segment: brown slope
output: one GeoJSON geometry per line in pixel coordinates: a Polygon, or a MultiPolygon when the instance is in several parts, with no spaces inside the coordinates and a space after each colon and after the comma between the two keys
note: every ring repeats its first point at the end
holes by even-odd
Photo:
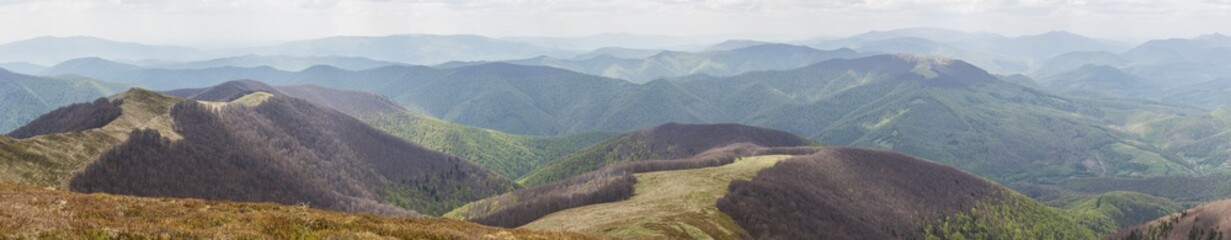
{"type": "Polygon", "coordinates": [[[189,199],[151,198],[97,194],[83,194],[49,190],[31,186],[0,182],[0,238],[11,239],[290,239],[595,239],[592,237],[569,233],[492,228],[450,219],[407,217],[388,217],[360,214],[351,214],[265,203],[242,203],[189,199]]]}
{"type": "Polygon", "coordinates": [[[1151,239],[1224,239],[1231,238],[1231,199],[1209,203],[1166,216],[1150,222],[1130,227],[1119,232],[1106,236],[1105,239],[1124,239],[1128,240],[1151,239]]]}
{"type": "Polygon", "coordinates": [[[70,181],[70,189],[83,192],[103,192],[144,196],[181,197],[243,201],[265,201],[289,204],[306,203],[314,207],[334,210],[391,213],[405,212],[384,202],[430,214],[439,214],[460,204],[514,189],[514,184],[462,159],[419,147],[381,132],[341,112],[317,106],[301,99],[275,95],[252,107],[232,104],[218,107],[186,101],[175,105],[170,114],[183,140],[169,141],[156,132],[134,131],[132,137],[103,155],[70,181]]]}
{"type": "Polygon", "coordinates": [[[332,108],[358,118],[368,117],[375,114],[406,111],[406,109],[382,96],[366,92],[335,89],[312,85],[271,86],[255,80],[240,79],[226,82],[212,87],[202,88],[173,90],[164,92],[164,94],[202,101],[228,102],[254,92],[265,92],[293,97],[306,100],[316,105],[332,108]]]}
{"type": "Polygon", "coordinates": [[[179,139],[178,135],[172,130],[173,124],[168,114],[172,106],[183,99],[161,95],[150,91],[134,88],[122,94],[112,97],[105,103],[97,101],[93,103],[77,105],[58,110],[27,125],[31,132],[22,135],[37,133],[42,134],[21,139],[11,139],[5,136],[0,136],[0,180],[14,182],[32,184],[47,187],[61,187],[69,176],[89,163],[107,149],[126,140],[133,129],[154,129],[173,139],[179,139]],[[93,125],[92,121],[81,121],[77,119],[64,119],[109,112],[117,104],[120,110],[120,115],[99,128],[81,129],[82,126],[93,125]]]}
{"type": "Polygon", "coordinates": [[[893,152],[852,148],[825,148],[815,154],[788,159],[760,172],[751,180],[736,180],[730,184],[728,193],[716,203],[721,211],[728,214],[754,238],[761,239],[921,239],[929,235],[947,238],[962,237],[976,239],[1033,238],[1046,239],[1086,239],[1094,237],[1092,232],[1079,226],[1067,216],[984,179],[951,167],[893,152]]]}
{"type": "Polygon", "coordinates": [[[225,82],[217,85],[203,88],[173,90],[164,92],[163,94],[201,101],[228,102],[257,91],[280,94],[277,89],[262,82],[245,79],[225,82]]]}
{"type": "Polygon", "coordinates": [[[473,202],[454,210],[446,215],[487,225],[509,227],[521,226],[547,215],[561,210],[593,204],[624,200],[633,196],[636,180],[633,174],[640,173],[689,169],[726,165],[742,157],[766,155],[804,155],[816,152],[820,148],[812,147],[787,147],[769,148],[747,143],[737,143],[711,149],[688,158],[633,161],[620,163],[579,175],[473,202]]]}
{"type": "Polygon", "coordinates": [[[646,145],[653,158],[660,159],[680,158],[692,156],[714,148],[736,143],[747,143],[765,147],[781,147],[810,145],[809,141],[789,133],[775,130],[735,124],[690,124],[669,123],[632,133],[630,141],[642,142],[646,145]]]}
{"type": "Polygon", "coordinates": [[[533,186],[563,179],[599,169],[605,166],[610,166],[625,162],[655,159],[678,159],[687,158],[712,149],[738,143],[745,143],[763,147],[786,147],[812,145],[810,141],[786,132],[736,124],[690,124],[669,123],[622,135],[587,148],[581,151],[564,157],[551,164],[530,173],[517,181],[526,186],[533,186]]]}

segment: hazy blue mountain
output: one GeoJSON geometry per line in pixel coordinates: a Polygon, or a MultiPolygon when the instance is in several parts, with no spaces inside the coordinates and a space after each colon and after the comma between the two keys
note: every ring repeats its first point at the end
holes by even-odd
{"type": "Polygon", "coordinates": [[[30,75],[35,75],[40,73],[48,67],[46,66],[23,62],[9,62],[7,63],[0,63],[0,69],[4,69],[11,72],[30,75]]]}
{"type": "Polygon", "coordinates": [[[1126,44],[1108,40],[1096,39],[1061,31],[1056,31],[1035,35],[1008,37],[996,34],[983,32],[970,32],[933,28],[910,28],[887,31],[874,31],[845,38],[810,42],[809,46],[825,49],[841,47],[851,48],[864,52],[923,54],[962,59],[976,64],[997,73],[1023,73],[1034,69],[1039,62],[1057,55],[1077,51],[1107,51],[1118,52],[1129,48],[1126,44]]]}
{"type": "Polygon", "coordinates": [[[89,57],[69,60],[45,69],[39,75],[50,76],[70,75],[93,76],[113,76],[144,69],[139,66],[112,61],[96,57],[89,57]]]}
{"type": "Polygon", "coordinates": [[[618,47],[602,47],[583,54],[575,56],[570,59],[577,60],[586,60],[597,57],[606,56],[617,58],[635,59],[640,58],[646,58],[663,52],[665,50],[651,49],[638,49],[618,47]]]}
{"type": "Polygon", "coordinates": [[[1074,96],[1124,98],[1150,98],[1160,93],[1160,86],[1148,80],[1124,72],[1114,67],[1103,65],[1086,65],[1071,71],[1048,76],[1040,80],[1051,90],[1061,93],[1074,96]]]}
{"type": "Polygon", "coordinates": [[[1059,55],[1049,59],[1037,70],[1032,75],[1039,77],[1044,77],[1078,69],[1086,65],[1102,65],[1116,67],[1121,67],[1126,66],[1129,62],[1115,53],[1103,51],[1091,51],[1089,52],[1072,52],[1059,55]]]}
{"type": "Polygon", "coordinates": [[[1182,39],[1178,38],[1149,41],[1127,51],[1122,55],[1138,64],[1153,64],[1180,61],[1194,61],[1217,60],[1213,57],[1219,56],[1210,52],[1211,50],[1218,51],[1221,49],[1231,48],[1231,38],[1221,34],[1209,34],[1190,39],[1182,39]]]}
{"type": "Polygon", "coordinates": [[[967,32],[955,30],[939,28],[904,28],[884,31],[871,31],[839,39],[826,40],[827,44],[854,44],[860,41],[877,40],[883,40],[899,38],[917,38],[940,42],[956,42],[978,40],[990,40],[1004,38],[998,34],[983,32],[967,32]]]}
{"type": "Polygon", "coordinates": [[[914,54],[940,56],[961,59],[986,68],[993,72],[1004,73],[1020,72],[1030,68],[1025,57],[1015,56],[993,52],[973,50],[922,38],[904,37],[867,41],[855,49],[861,52],[884,54],[914,54]]]}
{"type": "Polygon", "coordinates": [[[266,55],[363,57],[381,61],[389,61],[413,64],[437,64],[452,61],[467,61],[519,59],[545,55],[549,56],[566,57],[574,55],[570,52],[548,47],[542,47],[519,42],[495,39],[472,35],[439,35],[411,34],[373,37],[343,36],[290,42],[273,46],[241,50],[242,52],[266,55]]]}
{"type": "Polygon", "coordinates": [[[41,37],[2,44],[0,44],[0,62],[20,61],[38,64],[49,65],[72,59],[90,57],[97,57],[111,59],[165,59],[188,60],[198,59],[207,55],[200,50],[192,48],[172,46],[155,46],[136,43],[120,42],[91,37],[76,36],[74,37],[41,37]]]}
{"type": "Polygon", "coordinates": [[[751,40],[729,40],[713,45],[702,50],[703,52],[712,51],[725,51],[743,48],[767,44],[772,44],[771,42],[767,42],[751,40]]]}
{"type": "Polygon", "coordinates": [[[698,47],[720,41],[720,38],[699,36],[695,37],[652,35],[621,33],[604,33],[589,36],[575,37],[512,37],[502,39],[512,41],[523,42],[545,47],[551,47],[581,51],[609,47],[621,47],[626,48],[649,49],[691,50],[698,47]]]}
{"type": "Polygon", "coordinates": [[[70,104],[89,101],[114,94],[123,91],[128,85],[109,83],[90,79],[72,78],[48,78],[14,73],[0,69],[0,115],[6,116],[0,120],[0,132],[7,133],[50,111],[70,104]]]}
{"type": "Polygon", "coordinates": [[[1132,46],[1127,44],[1109,40],[1097,39],[1063,31],[1053,31],[1036,35],[1028,35],[1010,38],[999,44],[994,49],[998,51],[1013,55],[1029,56],[1034,59],[1040,59],[1052,57],[1061,54],[1078,51],[1107,51],[1116,52],[1125,50],[1132,46]]]}
{"type": "Polygon", "coordinates": [[[1231,37],[1219,34],[1209,34],[1190,39],[1170,39],[1149,41],[1121,54],[1132,63],[1125,71],[1170,86],[1176,86],[1201,83],[1221,78],[1231,77],[1231,68],[1225,67],[1231,64],[1231,37]]]}
{"type": "Polygon", "coordinates": [[[728,76],[753,71],[792,69],[827,60],[839,58],[849,58],[861,56],[851,49],[840,49],[828,51],[801,46],[782,44],[762,44],[725,51],[685,52],[666,51],[643,59],[630,59],[601,56],[584,60],[567,60],[545,57],[520,60],[505,61],[509,63],[524,65],[547,66],[607,77],[625,79],[638,83],[642,83],[658,79],[677,77],[698,74],[718,76],[728,76]]]}
{"type": "Polygon", "coordinates": [[[393,65],[402,64],[393,62],[381,61],[358,57],[338,57],[334,56],[316,57],[274,56],[270,56],[250,54],[246,55],[191,62],[156,64],[145,66],[149,68],[178,69],[197,69],[221,67],[257,67],[266,66],[281,70],[292,71],[300,71],[316,65],[327,65],[349,70],[361,70],[393,65]]]}

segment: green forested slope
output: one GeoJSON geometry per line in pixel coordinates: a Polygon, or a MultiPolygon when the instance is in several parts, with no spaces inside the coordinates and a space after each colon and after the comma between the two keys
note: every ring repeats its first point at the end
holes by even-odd
{"type": "Polygon", "coordinates": [[[542,137],[507,134],[498,131],[467,126],[445,122],[428,116],[407,111],[380,114],[365,118],[366,122],[374,127],[427,148],[452,154],[469,160],[511,179],[517,179],[529,172],[566,155],[615,135],[614,133],[598,132],[556,137],[542,137]]]}
{"type": "Polygon", "coordinates": [[[48,78],[17,74],[0,69],[0,115],[6,116],[0,119],[0,133],[7,133],[33,120],[43,114],[60,107],[79,102],[84,102],[118,93],[126,89],[128,85],[111,83],[81,78],[48,78]]]}

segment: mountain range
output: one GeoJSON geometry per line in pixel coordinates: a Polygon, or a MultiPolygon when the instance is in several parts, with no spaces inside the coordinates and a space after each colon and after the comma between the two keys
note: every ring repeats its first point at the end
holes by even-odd
{"type": "Polygon", "coordinates": [[[1160,176],[1194,174],[1194,164],[1128,132],[1106,127],[1110,124],[1131,124],[1127,116],[1140,112],[1152,112],[1166,115],[1197,114],[1199,110],[1147,102],[1113,103],[1068,97],[1010,83],[964,61],[911,55],[885,55],[851,59],[835,59],[792,70],[752,72],[728,77],[694,77],[637,84],[553,68],[494,63],[448,68],[393,66],[353,72],[329,67],[314,67],[295,73],[266,68],[223,68],[188,70],[141,70],[113,76],[94,76],[103,79],[126,79],[139,86],[163,89],[215,84],[220,79],[251,78],[277,84],[311,84],[375,92],[411,109],[446,121],[518,134],[551,135],[604,131],[625,131],[649,127],[664,122],[697,123],[733,122],[784,130],[829,144],[891,149],[951,164],[999,181],[1039,181],[1053,177],[1160,176]],[[1035,169],[1024,174],[1016,169],[1035,169]]]}
{"type": "Polygon", "coordinates": [[[934,28],[908,28],[886,31],[873,31],[844,38],[808,42],[807,45],[823,49],[842,48],[851,48],[861,52],[878,53],[898,53],[921,54],[961,59],[983,67],[997,73],[1021,73],[1031,71],[1039,67],[1040,63],[1049,58],[1066,53],[1085,51],[1108,51],[1117,52],[1127,50],[1131,45],[1115,41],[1087,37],[1067,32],[1055,31],[1034,35],[1008,37],[997,34],[984,32],[966,32],[954,30],[934,28]]]}
{"type": "Polygon", "coordinates": [[[869,32],[848,37],[788,42],[611,34],[577,38],[489,37],[466,35],[341,36],[231,49],[206,49],[126,43],[86,37],[41,38],[0,45],[0,80],[0,132],[0,196],[0,208],[17,214],[0,214],[0,236],[11,238],[310,238],[659,239],[1136,239],[1219,239],[1226,231],[1223,199],[1231,198],[1231,144],[1231,74],[1224,69],[1231,57],[1231,38],[1218,34],[1148,41],[1137,46],[1064,32],[1010,37],[991,33],[921,28],[869,32]]]}

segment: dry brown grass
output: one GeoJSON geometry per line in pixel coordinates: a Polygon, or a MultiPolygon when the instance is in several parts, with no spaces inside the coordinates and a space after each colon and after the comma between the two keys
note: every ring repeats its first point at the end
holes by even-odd
{"type": "Polygon", "coordinates": [[[596,204],[555,212],[522,227],[528,229],[573,231],[631,239],[659,238],[666,239],[739,239],[745,234],[743,229],[728,216],[717,209],[715,202],[727,193],[729,182],[736,179],[749,180],[761,170],[772,166],[779,161],[790,157],[786,155],[768,155],[744,158],[723,166],[634,174],[637,180],[635,197],[622,201],[596,204]]]}
{"type": "Polygon", "coordinates": [[[301,206],[290,206],[266,203],[240,203],[191,199],[149,198],[99,194],[81,194],[47,189],[26,185],[0,182],[0,238],[9,239],[35,238],[40,239],[299,239],[597,239],[593,237],[572,233],[493,228],[456,220],[439,218],[391,217],[363,214],[351,214],[313,209],[301,206]]]}

